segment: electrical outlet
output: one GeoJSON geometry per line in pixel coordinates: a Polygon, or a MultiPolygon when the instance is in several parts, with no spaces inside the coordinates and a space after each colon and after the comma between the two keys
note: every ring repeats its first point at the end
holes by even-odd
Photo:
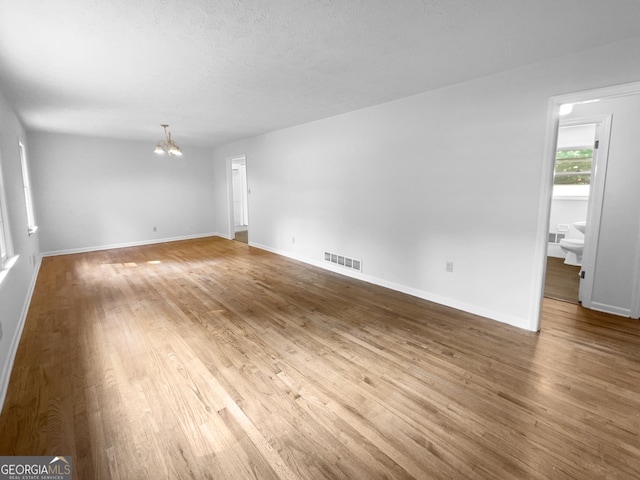
{"type": "Polygon", "coordinates": [[[157,232],[157,228],[155,225],[153,228],[153,232],[157,232]]]}
{"type": "Polygon", "coordinates": [[[296,242],[296,238],[294,237],[293,236],[291,240],[292,244],[295,244],[296,242]]]}
{"type": "Polygon", "coordinates": [[[451,273],[453,272],[453,262],[449,261],[447,261],[446,264],[446,272],[451,273]]]}

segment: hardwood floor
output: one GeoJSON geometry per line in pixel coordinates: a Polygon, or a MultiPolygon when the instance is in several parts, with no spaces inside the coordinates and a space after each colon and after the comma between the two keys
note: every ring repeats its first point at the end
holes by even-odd
{"type": "Polygon", "coordinates": [[[541,334],[531,333],[318,269],[231,240],[204,239],[47,258],[43,261],[0,420],[0,455],[73,455],[74,479],[299,479],[640,479],[640,322],[584,310],[573,304],[545,300],[541,334]]]}
{"type": "Polygon", "coordinates": [[[580,266],[564,265],[564,259],[552,257],[547,257],[547,263],[544,292],[545,297],[577,304],[579,303],[579,294],[580,278],[579,280],[580,266]]]}
{"type": "Polygon", "coordinates": [[[235,232],[234,240],[244,243],[248,244],[248,230],[241,230],[235,232]]]}

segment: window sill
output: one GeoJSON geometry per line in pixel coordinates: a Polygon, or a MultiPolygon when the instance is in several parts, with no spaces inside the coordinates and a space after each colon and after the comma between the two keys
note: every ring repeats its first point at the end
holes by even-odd
{"type": "Polygon", "coordinates": [[[589,197],[590,193],[590,185],[553,185],[553,198],[564,199],[570,199],[583,200],[589,197]]]}
{"type": "Polygon", "coordinates": [[[589,198],[589,196],[566,195],[565,195],[555,195],[551,198],[554,200],[560,200],[579,201],[587,201],[589,198]]]}

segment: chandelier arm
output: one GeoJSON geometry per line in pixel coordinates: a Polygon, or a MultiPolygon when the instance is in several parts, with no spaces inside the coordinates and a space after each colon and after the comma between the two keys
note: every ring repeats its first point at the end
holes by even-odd
{"type": "Polygon", "coordinates": [[[159,141],[156,146],[154,153],[160,153],[158,154],[166,153],[171,156],[172,155],[182,156],[180,148],[174,143],[171,137],[171,132],[166,129],[170,126],[167,124],[161,124],[164,130],[166,141],[159,141]]]}

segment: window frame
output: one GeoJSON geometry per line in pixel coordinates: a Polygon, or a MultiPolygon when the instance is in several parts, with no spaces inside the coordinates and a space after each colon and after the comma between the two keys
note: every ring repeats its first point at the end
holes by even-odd
{"type": "Polygon", "coordinates": [[[23,142],[19,138],[18,143],[22,170],[23,184],[23,190],[25,198],[26,214],[27,220],[28,234],[31,235],[37,232],[38,228],[35,217],[35,212],[28,163],[26,148],[23,142]]]}
{"type": "MultiPolygon", "coordinates": [[[[13,254],[13,247],[10,236],[10,229],[8,219],[8,214],[2,169],[2,159],[0,156],[0,272],[6,269],[13,254]]],[[[2,280],[2,275],[0,275],[0,280],[2,280]]]]}
{"type": "Polygon", "coordinates": [[[6,238],[6,232],[7,230],[5,226],[6,224],[4,218],[4,193],[3,189],[0,193],[0,270],[2,270],[7,262],[9,258],[9,252],[6,238]]]}

